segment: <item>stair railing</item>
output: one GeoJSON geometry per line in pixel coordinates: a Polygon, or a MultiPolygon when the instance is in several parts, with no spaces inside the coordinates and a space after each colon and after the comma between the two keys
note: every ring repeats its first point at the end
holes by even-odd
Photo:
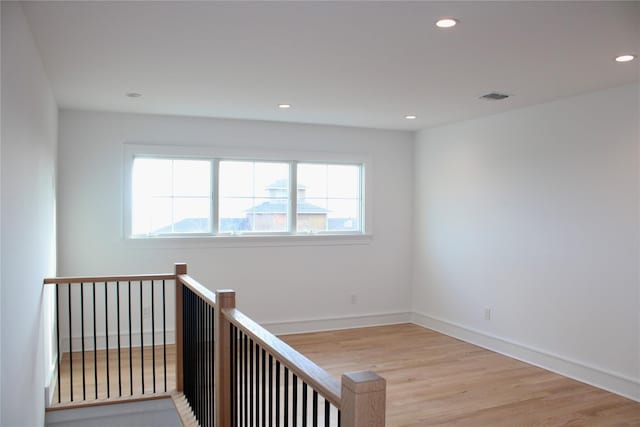
{"type": "Polygon", "coordinates": [[[169,392],[182,392],[200,426],[263,427],[379,427],[385,425],[385,380],[371,371],[346,373],[338,380],[237,309],[234,290],[220,290],[213,292],[188,275],[186,264],[177,263],[172,274],[91,277],[45,278],[45,286],[55,286],[56,328],[56,370],[57,388],[54,397],[59,406],[89,401],[98,402],[124,398],[155,398],[169,392]]]}

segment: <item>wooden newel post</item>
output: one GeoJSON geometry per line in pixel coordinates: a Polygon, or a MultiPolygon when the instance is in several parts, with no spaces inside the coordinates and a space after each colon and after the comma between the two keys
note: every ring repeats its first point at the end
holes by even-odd
{"type": "Polygon", "coordinates": [[[231,362],[230,347],[231,343],[230,334],[230,323],[226,318],[223,312],[226,309],[232,309],[236,307],[235,296],[235,291],[231,290],[216,290],[214,342],[215,350],[214,361],[214,370],[215,374],[214,389],[216,420],[216,426],[231,426],[231,362]]]}
{"type": "Polygon", "coordinates": [[[345,427],[385,427],[386,383],[385,379],[370,371],[362,371],[342,374],[341,400],[341,413],[342,425],[345,427]]]}
{"type": "Polygon", "coordinates": [[[176,390],[180,392],[184,391],[183,358],[183,285],[179,278],[180,275],[187,275],[187,264],[183,263],[175,263],[175,305],[175,333],[176,355],[176,390]]]}

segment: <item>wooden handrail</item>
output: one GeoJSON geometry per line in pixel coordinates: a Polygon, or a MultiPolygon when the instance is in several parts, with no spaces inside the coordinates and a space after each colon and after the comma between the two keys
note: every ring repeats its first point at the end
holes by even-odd
{"type": "Polygon", "coordinates": [[[336,408],[341,409],[341,383],[327,372],[312,361],[294,349],[235,308],[231,309],[223,310],[226,319],[255,341],[268,352],[274,355],[281,363],[333,404],[336,408]]]}
{"type": "Polygon", "coordinates": [[[65,284],[86,283],[90,283],[94,282],[98,283],[111,282],[125,282],[130,281],[135,282],[139,281],[162,280],[176,280],[176,274],[144,274],[140,275],[125,275],[105,276],[83,277],[66,277],[44,278],[44,284],[65,284]]]}
{"type": "Polygon", "coordinates": [[[176,279],[183,285],[199,296],[204,302],[211,306],[215,308],[216,302],[216,297],[215,293],[211,291],[190,276],[186,274],[180,274],[176,275],[176,279]]]}

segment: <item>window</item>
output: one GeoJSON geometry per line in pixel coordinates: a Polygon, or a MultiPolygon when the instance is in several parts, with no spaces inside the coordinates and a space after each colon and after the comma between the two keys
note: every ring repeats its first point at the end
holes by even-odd
{"type": "Polygon", "coordinates": [[[239,158],[218,154],[196,158],[187,158],[165,147],[158,148],[156,153],[146,153],[148,147],[144,146],[145,151],[127,154],[128,168],[125,210],[127,237],[146,237],[264,235],[308,235],[363,234],[365,230],[364,162],[341,162],[313,161],[310,154],[302,155],[302,160],[280,159],[274,154],[266,154],[263,159],[239,158]]]}
{"type": "Polygon", "coordinates": [[[211,194],[211,161],[146,158],[136,158],[133,163],[132,182],[132,210],[131,235],[147,235],[207,233],[211,232],[212,199],[211,194]]]}

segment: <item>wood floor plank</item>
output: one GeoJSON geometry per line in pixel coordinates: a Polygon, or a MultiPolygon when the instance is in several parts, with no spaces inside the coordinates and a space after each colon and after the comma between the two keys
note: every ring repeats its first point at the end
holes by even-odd
{"type": "Polygon", "coordinates": [[[601,426],[640,427],[640,403],[616,395],[508,357],[415,325],[405,324],[388,326],[282,336],[282,339],[338,378],[345,371],[372,370],[387,379],[387,427],[411,426],[439,426],[450,425],[476,427],[481,426],[601,426]]]}

